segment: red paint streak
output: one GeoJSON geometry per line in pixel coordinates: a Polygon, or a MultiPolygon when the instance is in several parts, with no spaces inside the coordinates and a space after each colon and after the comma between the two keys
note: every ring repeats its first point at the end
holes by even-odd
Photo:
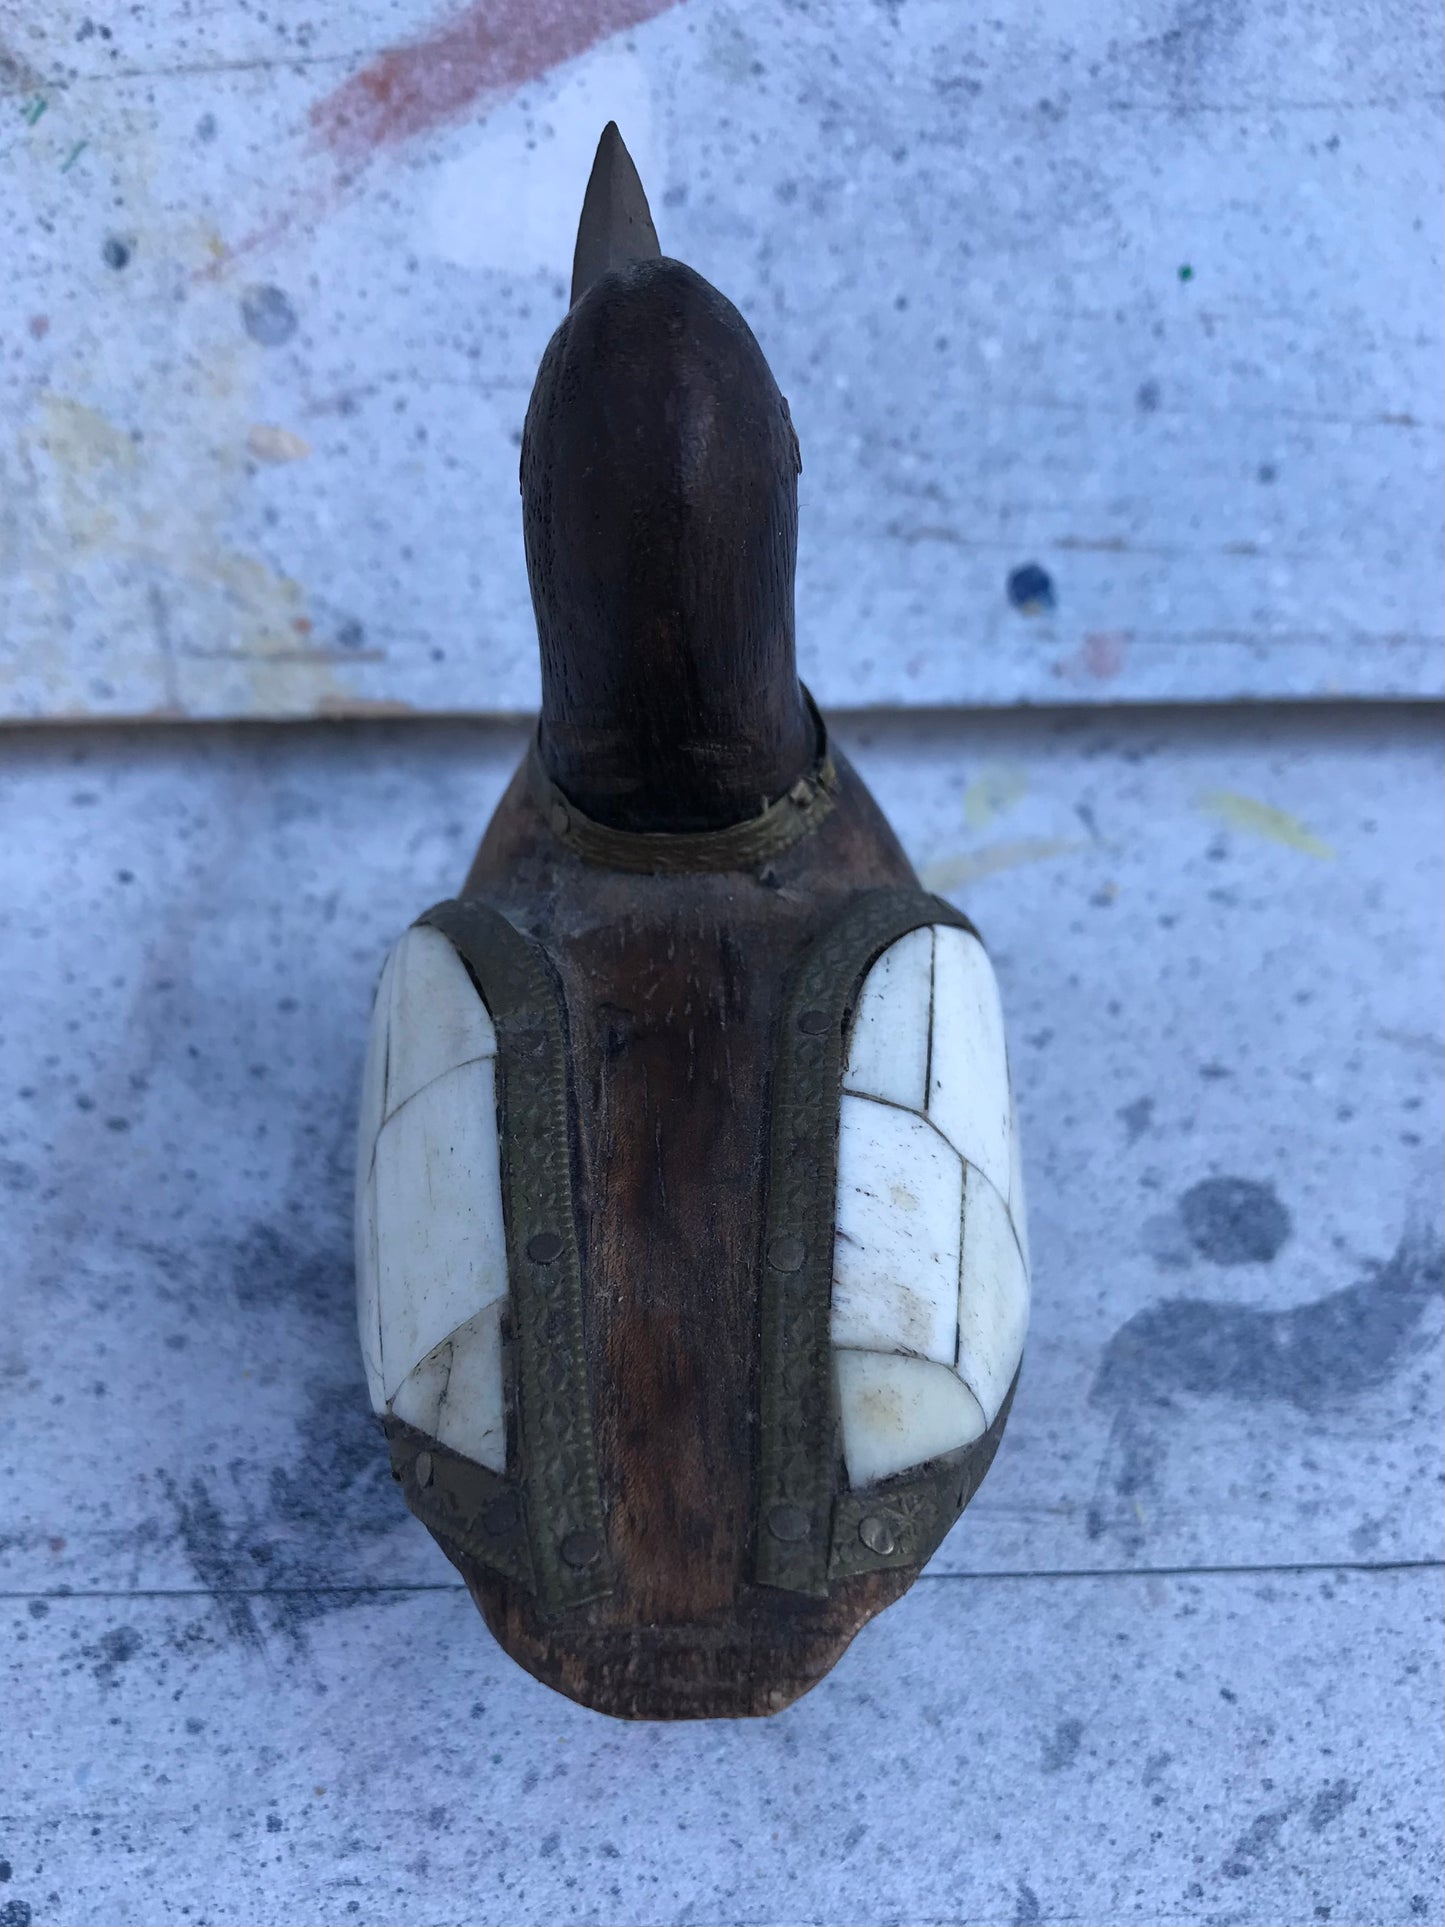
{"type": "Polygon", "coordinates": [[[1082,666],[1089,675],[1098,680],[1111,680],[1118,676],[1124,667],[1126,635],[1115,632],[1096,632],[1086,635],[1082,653],[1082,666]]]}
{"type": "Polygon", "coordinates": [[[35,314],[30,317],[28,325],[29,332],[33,339],[38,341],[42,339],[48,334],[50,327],[50,321],[48,316],[44,314],[35,314]]]}
{"type": "Polygon", "coordinates": [[[318,139],[343,159],[360,160],[380,148],[395,145],[456,120],[484,93],[520,86],[610,36],[665,12],[678,0],[474,0],[467,10],[420,42],[387,51],[312,107],[309,120],[318,139]]]}

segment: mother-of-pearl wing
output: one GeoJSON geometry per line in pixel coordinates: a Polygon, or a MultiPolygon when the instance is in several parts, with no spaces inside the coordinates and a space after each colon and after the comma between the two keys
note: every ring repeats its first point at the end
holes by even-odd
{"type": "Polygon", "coordinates": [[[841,1097],[831,1336],[845,1463],[853,1487],[867,1486],[974,1441],[996,1418],[1022,1355],[1030,1295],[1022,1173],[997,984],[984,949],[972,933],[942,925],[913,931],[883,951],[864,980],[850,1036],[841,1097]]]}

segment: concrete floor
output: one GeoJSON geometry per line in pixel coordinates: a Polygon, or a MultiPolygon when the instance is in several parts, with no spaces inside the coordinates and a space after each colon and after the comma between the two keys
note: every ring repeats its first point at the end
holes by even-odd
{"type": "Polygon", "coordinates": [[[1386,707],[842,717],[837,728],[931,884],[964,903],[991,941],[1008,1010],[1032,1201],[1036,1312],[1017,1406],[995,1471],[925,1576],[797,1709],[764,1724],[624,1728],[551,1696],[504,1658],[394,1487],[368,1414],[350,1307],[350,1148],[368,992],[387,942],[420,907],[451,890],[522,741],[513,726],[417,724],[16,732],[0,745],[0,936],[9,993],[0,1015],[1,1377],[0,1420],[0,1922],[817,1922],[1438,1922],[1441,1881],[1441,740],[1434,710],[1386,707]]]}

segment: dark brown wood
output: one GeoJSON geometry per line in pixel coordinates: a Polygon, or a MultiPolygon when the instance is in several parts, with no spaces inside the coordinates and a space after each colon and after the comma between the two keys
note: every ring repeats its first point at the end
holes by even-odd
{"type": "Polygon", "coordinates": [[[614,1587],[608,1597],[544,1622],[526,1586],[447,1546],[500,1643],[538,1678],[590,1706],[627,1718],[763,1715],[788,1704],[827,1672],[862,1624],[912,1583],[911,1569],[854,1573],[817,1598],[754,1581],[766,1172],[779,1021],[789,977],[808,947],[859,890],[915,882],[904,852],[854,772],[838,758],[832,809],[798,841],[748,869],[649,875],[590,859],[557,831],[570,806],[617,830],[675,834],[715,830],[758,815],[818,765],[818,726],[796,682],[793,618],[798,448],[786,404],[743,317],[690,267],[647,253],[635,175],[612,129],[600,150],[579,245],[579,296],[547,349],[528,414],[521,463],[526,549],[543,664],[540,758],[564,800],[550,800],[520,770],[489,827],[465,885],[540,943],[559,975],[567,1017],[587,1374],[614,1587]]]}
{"type": "Polygon", "coordinates": [[[770,1712],[791,1702],[827,1671],[863,1623],[906,1588],[912,1573],[863,1574],[836,1583],[827,1599],[811,1600],[751,1580],[757,1452],[757,1378],[770,1088],[778,1016],[790,968],[858,889],[913,881],[910,865],[858,777],[840,757],[834,809],[818,829],[755,873],[649,877],[604,870],[569,851],[550,831],[520,771],[490,826],[464,888],[504,911],[543,945],[561,973],[569,1019],[583,1244],[587,1353],[603,1500],[618,1581],[612,1596],[561,1621],[542,1622],[525,1592],[464,1559],[456,1559],[500,1643],[530,1671],[585,1704],[629,1718],[721,1717],[770,1712]]]}
{"type": "Polygon", "coordinates": [[[602,274],[620,271],[641,261],[658,259],[661,252],[642,184],[615,122],[609,122],[603,131],[585,194],[574,253],[571,298],[573,304],[602,274]]]}
{"type": "MultiPolygon", "coordinates": [[[[583,291],[545,350],[526,420],[520,466],[526,554],[541,651],[543,691],[540,745],[550,775],[591,818],[626,829],[707,830],[754,814],[787,789],[814,756],[814,730],[799,691],[795,667],[793,585],[796,552],[798,448],[788,409],[752,331],[732,304],[690,267],[663,257],[604,273],[583,291]]],[[[636,219],[626,197],[599,196],[597,218],[636,219]]],[[[594,235],[588,255],[606,259],[607,241],[594,235]]]]}

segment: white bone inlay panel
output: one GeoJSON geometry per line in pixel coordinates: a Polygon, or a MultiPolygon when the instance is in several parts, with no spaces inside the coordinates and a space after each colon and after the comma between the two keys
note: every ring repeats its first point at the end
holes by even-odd
{"type": "Polygon", "coordinates": [[[386,1406],[381,1364],[375,1196],[373,1179],[370,1170],[358,1188],[355,1201],[355,1230],[358,1332],[373,1410],[380,1414],[386,1406]]]}
{"type": "Polygon", "coordinates": [[[463,1064],[432,1081],[389,1119],[378,1137],[374,1170],[383,1382],[389,1398],[414,1366],[451,1332],[508,1290],[492,1059],[463,1064]]]}
{"type": "Polygon", "coordinates": [[[844,1457],[850,1483],[855,1488],[866,1486],[978,1439],[986,1429],[985,1418],[974,1396],[949,1367],[918,1359],[838,1348],[833,1353],[844,1457]]]}
{"type": "Polygon", "coordinates": [[[872,966],[862,986],[840,1096],[831,1333],[845,1462],[855,1488],[908,1470],[979,1438],[997,1416],[1021,1356],[1029,1307],[1023,1180],[997,985],[982,945],[967,931],[938,925],[898,939],[872,966]]]}
{"type": "Polygon", "coordinates": [[[994,972],[980,942],[970,933],[946,926],[935,929],[933,1021],[928,1109],[930,1116],[964,1158],[980,1167],[1004,1196],[1008,1192],[1010,1099],[1002,1013],[994,972]]]}
{"type": "Polygon", "coordinates": [[[506,1470],[505,1401],[501,1322],[505,1300],[495,1300],[451,1337],[451,1369],[440,1407],[435,1437],[460,1454],[498,1473],[506,1470]]]}
{"type": "Polygon", "coordinates": [[[440,930],[418,925],[405,932],[392,953],[388,1059],[386,1075],[385,1116],[390,1119],[405,1102],[445,1072],[467,1062],[496,1055],[496,1038],[490,1016],[457,952],[440,930]]]}
{"type": "Polygon", "coordinates": [[[505,1470],[505,1399],[501,1323],[504,1300],[495,1300],[451,1334],[421,1361],[403,1382],[390,1406],[396,1416],[466,1457],[499,1473],[505,1470]]]}
{"type": "Polygon", "coordinates": [[[448,1338],[430,1352],[406,1377],[390,1401],[389,1408],[394,1415],[431,1437],[435,1437],[442,1402],[451,1370],[452,1340],[448,1338]]]}
{"type": "Polygon", "coordinates": [[[926,1107],[929,1024],[933,966],[933,932],[930,926],[907,934],[885,950],[866,975],[855,1014],[844,1077],[844,1089],[878,1097],[920,1113],[926,1107]]]}
{"type": "Polygon", "coordinates": [[[1009,1213],[1019,1245],[1026,1271],[1031,1278],[1032,1270],[1027,1218],[1027,1203],[1021,1155],[1021,1143],[1016,1110],[1011,1104],[1010,1127],[1010,1148],[1011,1156],[1008,1195],[1009,1213]]]}
{"type": "Polygon", "coordinates": [[[959,1375],[971,1387],[989,1424],[999,1411],[1022,1354],[1029,1312],[1029,1283],[1005,1202],[981,1171],[971,1165],[966,1168],[963,1222],[963,1259],[959,1303],[959,1375]]]}
{"type": "Polygon", "coordinates": [[[831,1338],[836,1345],[911,1354],[951,1366],[955,1358],[963,1170],[955,1151],[922,1116],[865,1097],[845,1094],[841,1101],[831,1338]]]}
{"type": "Polygon", "coordinates": [[[396,952],[394,948],[385,961],[372,1006],[358,1120],[357,1165],[358,1193],[369,1174],[377,1135],[384,1119],[391,996],[396,952]]]}

